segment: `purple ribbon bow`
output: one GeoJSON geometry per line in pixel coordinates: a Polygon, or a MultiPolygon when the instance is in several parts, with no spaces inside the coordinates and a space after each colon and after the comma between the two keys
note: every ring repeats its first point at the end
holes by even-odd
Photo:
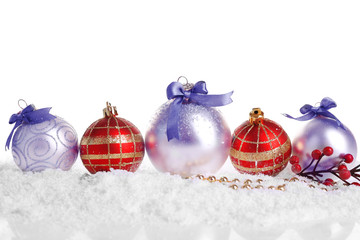
{"type": "Polygon", "coordinates": [[[308,104],[305,104],[300,110],[300,112],[305,115],[295,118],[287,114],[282,114],[285,116],[292,119],[300,121],[305,121],[310,120],[320,115],[320,116],[324,116],[333,119],[337,122],[338,126],[344,129],[345,129],[344,125],[331,113],[328,110],[337,106],[335,102],[331,98],[327,97],[326,97],[322,99],[322,100],[319,107],[315,107],[308,104]]]}
{"type": "Polygon", "coordinates": [[[231,95],[233,94],[233,91],[225,94],[217,95],[207,95],[206,83],[203,81],[199,81],[189,90],[184,89],[182,84],[178,82],[172,82],[167,88],[167,99],[174,99],[170,106],[169,115],[167,122],[167,133],[168,141],[174,138],[179,139],[179,134],[178,130],[179,122],[179,114],[184,100],[193,103],[208,107],[212,107],[223,106],[232,103],[231,95]]]}
{"type": "Polygon", "coordinates": [[[15,125],[7,139],[5,149],[9,149],[10,143],[14,132],[16,128],[18,128],[21,124],[25,123],[30,124],[35,124],[39,123],[56,118],[56,117],[50,114],[49,112],[51,108],[44,108],[36,110],[34,106],[33,105],[29,105],[20,112],[16,114],[14,114],[10,117],[9,124],[11,124],[15,123],[15,125]]]}

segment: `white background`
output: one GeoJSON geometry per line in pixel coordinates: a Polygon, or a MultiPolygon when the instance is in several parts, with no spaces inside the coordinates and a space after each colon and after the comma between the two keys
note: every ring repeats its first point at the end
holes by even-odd
{"type": "MultiPolygon", "coordinates": [[[[23,99],[39,108],[52,107],[51,113],[62,117],[75,127],[80,139],[89,125],[102,116],[102,111],[107,100],[118,108],[119,115],[131,121],[145,134],[152,116],[158,107],[166,101],[166,86],[183,74],[192,82],[205,80],[210,94],[219,94],[234,90],[233,103],[220,108],[232,131],[248,118],[248,114],[253,107],[261,107],[267,117],[281,124],[292,139],[304,124],[286,118],[280,113],[287,113],[298,117],[300,107],[307,103],[313,105],[327,95],[337,101],[338,107],[331,110],[353,133],[360,143],[359,111],[360,99],[358,83],[360,76],[360,1],[304,0],[295,1],[185,0],[178,1],[162,0],[98,1],[86,0],[30,1],[0,0],[0,161],[12,162],[11,151],[5,152],[5,142],[13,126],[7,123],[11,115],[19,111],[18,100],[23,99]]],[[[228,160],[222,171],[235,171],[228,160]]],[[[85,170],[79,157],[74,167],[85,170]]],[[[145,157],[143,164],[151,165],[149,159],[145,157]]]]}
{"type": "MultiPolygon", "coordinates": [[[[253,107],[261,107],[266,117],[279,122],[293,139],[301,124],[280,115],[285,112],[299,117],[299,109],[304,103],[314,104],[326,96],[333,98],[339,104],[336,109],[331,110],[341,121],[351,129],[356,138],[360,138],[359,117],[360,96],[357,82],[360,78],[360,1],[233,1],[223,0],[141,1],[137,0],[127,1],[4,1],[0,0],[0,75],[1,85],[0,100],[1,104],[0,127],[0,156],[11,156],[10,151],[4,152],[6,139],[12,128],[8,123],[9,117],[19,111],[18,99],[24,99],[29,103],[34,103],[37,108],[52,107],[51,113],[62,117],[75,127],[80,139],[87,127],[101,116],[106,100],[118,107],[119,115],[133,122],[145,136],[150,119],[158,107],[167,100],[165,90],[169,83],[184,75],[193,83],[205,79],[210,94],[219,94],[234,90],[233,103],[221,109],[232,131],[248,118],[248,114],[253,107]]],[[[79,158],[75,165],[82,165],[79,158]]],[[[144,163],[150,162],[146,156],[144,163]]]]}

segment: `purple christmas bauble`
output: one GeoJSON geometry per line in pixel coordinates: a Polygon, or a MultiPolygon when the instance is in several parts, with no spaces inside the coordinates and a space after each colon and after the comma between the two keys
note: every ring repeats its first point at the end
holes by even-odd
{"type": "Polygon", "coordinates": [[[12,141],[12,154],[15,162],[22,171],[41,171],[49,168],[56,169],[69,170],[77,159],[78,151],[78,140],[76,132],[72,126],[61,118],[57,117],[56,118],[42,122],[43,123],[31,124],[23,123],[16,131],[12,141]]]}
{"type": "Polygon", "coordinates": [[[172,101],[169,101],[161,106],[156,114],[146,135],[145,140],[147,153],[152,163],[156,169],[162,172],[168,172],[172,174],[177,174],[185,177],[198,174],[215,173],[223,166],[228,156],[231,143],[231,133],[227,124],[219,111],[214,108],[202,106],[192,103],[183,103],[179,115],[179,139],[174,138],[168,141],[167,134],[167,122],[169,115],[169,109],[172,101]]]}
{"type": "MultiPolygon", "coordinates": [[[[318,149],[322,151],[325,147],[329,146],[333,148],[334,152],[330,157],[324,156],[319,163],[316,169],[317,171],[322,170],[326,170],[340,162],[340,157],[349,153],[353,155],[354,159],[356,159],[357,151],[357,143],[351,131],[345,126],[343,128],[338,126],[337,122],[333,119],[321,116],[319,116],[309,121],[299,135],[293,140],[293,155],[298,156],[300,161],[299,163],[303,169],[310,164],[312,159],[311,154],[313,150],[318,149]]],[[[331,178],[335,180],[339,180],[334,175],[326,173],[319,179],[324,180],[327,178],[331,178]]],[[[359,164],[358,162],[354,160],[351,164],[347,164],[348,170],[359,164]]],[[[311,171],[315,165],[313,164],[307,171],[311,171]]]]}

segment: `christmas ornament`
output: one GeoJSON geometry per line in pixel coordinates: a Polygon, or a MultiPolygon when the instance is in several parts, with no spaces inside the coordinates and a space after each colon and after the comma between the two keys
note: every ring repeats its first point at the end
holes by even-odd
{"type": "Polygon", "coordinates": [[[49,112],[51,108],[36,109],[34,105],[28,105],[20,112],[11,116],[9,123],[11,124],[15,123],[15,125],[7,140],[6,147],[8,150],[12,139],[12,154],[15,162],[22,171],[41,171],[49,168],[56,169],[69,170],[76,160],[78,154],[77,135],[75,130],[71,125],[61,118],[50,114],[49,112]]]}
{"type": "Polygon", "coordinates": [[[134,172],[139,168],[144,156],[144,143],[142,135],[136,126],[124,118],[116,117],[118,114],[116,108],[107,103],[107,107],[103,111],[104,117],[94,122],[88,127],[83,136],[80,143],[80,156],[85,167],[93,174],[99,171],[110,171],[110,169],[119,169],[134,172]]]}
{"type": "MultiPolygon", "coordinates": [[[[333,151],[331,156],[325,158],[316,165],[316,171],[322,171],[338,165],[342,160],[344,155],[350,153],[355,159],[357,154],[357,143],[351,131],[332,114],[327,110],[336,107],[336,103],[330,98],[326,97],[321,102],[319,107],[314,107],[310,105],[306,104],[300,110],[303,116],[296,118],[284,113],[286,117],[300,121],[309,121],[297,137],[293,140],[293,155],[299,157],[299,164],[302,169],[309,167],[308,170],[310,171],[314,170],[315,165],[311,165],[313,158],[311,154],[314,149],[326,149],[324,148],[330,145],[333,151]]],[[[322,175],[317,177],[322,181],[328,178],[335,180],[337,179],[333,174],[324,172],[322,175]]],[[[356,166],[356,161],[354,161],[348,165],[350,169],[356,166]]]]}
{"type": "Polygon", "coordinates": [[[231,149],[230,150],[230,157],[233,165],[240,173],[259,174],[259,173],[272,176],[276,175],[285,168],[290,157],[291,153],[291,142],[287,134],[280,125],[268,119],[264,118],[264,114],[260,108],[254,108],[250,113],[250,119],[242,124],[234,131],[231,149]]]}
{"type": "Polygon", "coordinates": [[[311,156],[312,160],[309,164],[303,168],[299,165],[299,157],[294,155],[290,158],[290,162],[292,165],[292,171],[300,176],[306,177],[310,179],[324,184],[328,186],[333,186],[335,182],[332,178],[326,178],[323,182],[320,178],[324,179],[323,175],[331,175],[342,181],[347,185],[355,185],[360,186],[360,164],[349,170],[347,165],[350,164],[354,161],[354,157],[350,154],[345,154],[340,157],[340,161],[331,166],[326,169],[322,170],[318,170],[319,163],[327,157],[331,157],[334,152],[333,147],[327,146],[322,150],[316,149],[311,152],[311,156]],[[348,180],[352,177],[358,181],[350,183],[348,180]]]}
{"type": "Polygon", "coordinates": [[[228,157],[228,152],[230,147],[231,135],[229,128],[220,112],[212,107],[225,105],[232,102],[231,98],[232,92],[221,95],[207,95],[206,85],[204,81],[197,82],[195,85],[188,83],[186,77],[180,77],[177,82],[171,83],[167,89],[167,96],[169,101],[162,105],[156,114],[146,135],[145,139],[147,152],[152,163],[159,171],[184,176],[190,176],[202,173],[213,173],[220,169],[228,157]],[[180,78],[185,78],[187,83],[183,85],[179,82],[180,78]]]}

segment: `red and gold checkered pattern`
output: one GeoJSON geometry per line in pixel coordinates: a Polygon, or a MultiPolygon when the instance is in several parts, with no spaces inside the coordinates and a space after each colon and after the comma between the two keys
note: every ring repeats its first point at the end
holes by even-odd
{"type": "Polygon", "coordinates": [[[83,163],[90,173],[95,173],[99,171],[110,171],[110,169],[119,169],[134,172],[139,168],[144,156],[144,143],[143,138],[139,130],[130,122],[125,119],[111,115],[110,117],[107,116],[94,122],[90,126],[85,132],[80,143],[80,156],[83,162],[83,163]]]}
{"type": "Polygon", "coordinates": [[[230,157],[233,165],[240,173],[257,174],[261,173],[266,175],[275,176],[286,167],[290,157],[292,148],[291,146],[291,142],[287,134],[282,128],[282,127],[273,121],[264,118],[262,121],[257,124],[251,123],[247,120],[234,131],[231,149],[230,150],[230,157]]]}

